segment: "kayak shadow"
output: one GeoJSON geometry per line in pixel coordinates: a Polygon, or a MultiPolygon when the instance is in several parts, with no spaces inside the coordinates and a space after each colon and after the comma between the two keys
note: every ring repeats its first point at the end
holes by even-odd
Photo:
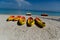
{"type": "Polygon", "coordinates": [[[27,27],[31,27],[32,26],[28,24],[28,20],[27,19],[26,25],[27,27]]]}
{"type": "Polygon", "coordinates": [[[20,21],[17,21],[17,25],[22,26],[21,22],[20,24],[19,22],[20,21]]]}
{"type": "Polygon", "coordinates": [[[59,21],[60,23],[60,18],[56,19],[52,18],[43,18],[46,19],[50,20],[59,21]]]}

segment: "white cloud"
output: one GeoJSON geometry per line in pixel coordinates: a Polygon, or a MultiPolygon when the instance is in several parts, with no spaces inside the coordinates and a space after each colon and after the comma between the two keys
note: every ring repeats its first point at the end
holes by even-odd
{"type": "Polygon", "coordinates": [[[26,6],[31,6],[31,3],[28,2],[24,0],[16,0],[19,6],[25,5],[26,6]]]}

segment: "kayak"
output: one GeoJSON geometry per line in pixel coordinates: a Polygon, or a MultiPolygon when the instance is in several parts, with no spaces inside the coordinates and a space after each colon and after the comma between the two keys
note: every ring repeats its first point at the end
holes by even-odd
{"type": "Polygon", "coordinates": [[[17,23],[18,25],[22,25],[26,23],[26,19],[23,15],[22,18],[21,16],[17,23]]]}
{"type": "Polygon", "coordinates": [[[35,22],[34,21],[32,17],[29,17],[27,20],[27,26],[31,26],[34,25],[35,22]]]}
{"type": "Polygon", "coordinates": [[[6,21],[13,21],[15,17],[16,16],[12,16],[8,17],[6,21]]]}
{"type": "Polygon", "coordinates": [[[18,21],[21,17],[22,16],[16,16],[14,19],[14,21],[18,21]]]}
{"type": "Polygon", "coordinates": [[[45,23],[46,22],[44,22],[37,17],[35,19],[35,23],[38,27],[42,28],[46,26],[45,23]]]}
{"type": "Polygon", "coordinates": [[[31,17],[28,18],[26,23],[26,18],[23,16],[15,16],[17,17],[13,16],[9,16],[11,17],[8,17],[6,21],[17,21],[18,26],[19,25],[23,25],[23,24],[27,23],[27,27],[28,25],[29,27],[35,24],[36,25],[41,28],[45,27],[46,25],[46,23],[42,21],[39,17],[37,17],[34,19],[31,17]]]}

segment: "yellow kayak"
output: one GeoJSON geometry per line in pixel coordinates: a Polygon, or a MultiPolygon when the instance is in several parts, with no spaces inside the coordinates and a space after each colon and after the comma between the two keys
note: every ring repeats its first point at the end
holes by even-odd
{"type": "Polygon", "coordinates": [[[34,21],[32,17],[29,17],[27,21],[27,26],[31,26],[34,25],[35,22],[34,21]]]}
{"type": "Polygon", "coordinates": [[[16,16],[10,16],[9,19],[8,17],[6,21],[13,21],[15,17],[16,16]]]}
{"type": "Polygon", "coordinates": [[[26,23],[26,19],[23,15],[22,18],[21,16],[17,23],[18,25],[22,25],[26,23]]]}
{"type": "Polygon", "coordinates": [[[43,23],[37,16],[35,19],[35,24],[41,28],[45,27],[46,26],[44,21],[43,23]]]}

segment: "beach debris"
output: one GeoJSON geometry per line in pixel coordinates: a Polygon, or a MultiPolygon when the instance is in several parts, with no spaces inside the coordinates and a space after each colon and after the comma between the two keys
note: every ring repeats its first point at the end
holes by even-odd
{"type": "Polygon", "coordinates": [[[35,22],[34,21],[32,17],[29,17],[27,20],[27,26],[30,27],[33,25],[34,25],[35,22]]]}
{"type": "Polygon", "coordinates": [[[26,13],[27,16],[31,16],[31,13],[26,13]]]}
{"type": "Polygon", "coordinates": [[[44,22],[37,17],[35,19],[35,25],[36,25],[41,28],[45,27],[45,22],[44,22]]]}
{"type": "Polygon", "coordinates": [[[41,14],[41,16],[48,16],[48,14],[44,13],[45,14],[41,14]]]}
{"type": "Polygon", "coordinates": [[[8,17],[6,21],[14,21],[15,16],[11,16],[9,17],[8,17]]]}
{"type": "Polygon", "coordinates": [[[21,16],[17,23],[18,25],[22,25],[26,23],[26,19],[23,15],[22,18],[21,16]]]}

